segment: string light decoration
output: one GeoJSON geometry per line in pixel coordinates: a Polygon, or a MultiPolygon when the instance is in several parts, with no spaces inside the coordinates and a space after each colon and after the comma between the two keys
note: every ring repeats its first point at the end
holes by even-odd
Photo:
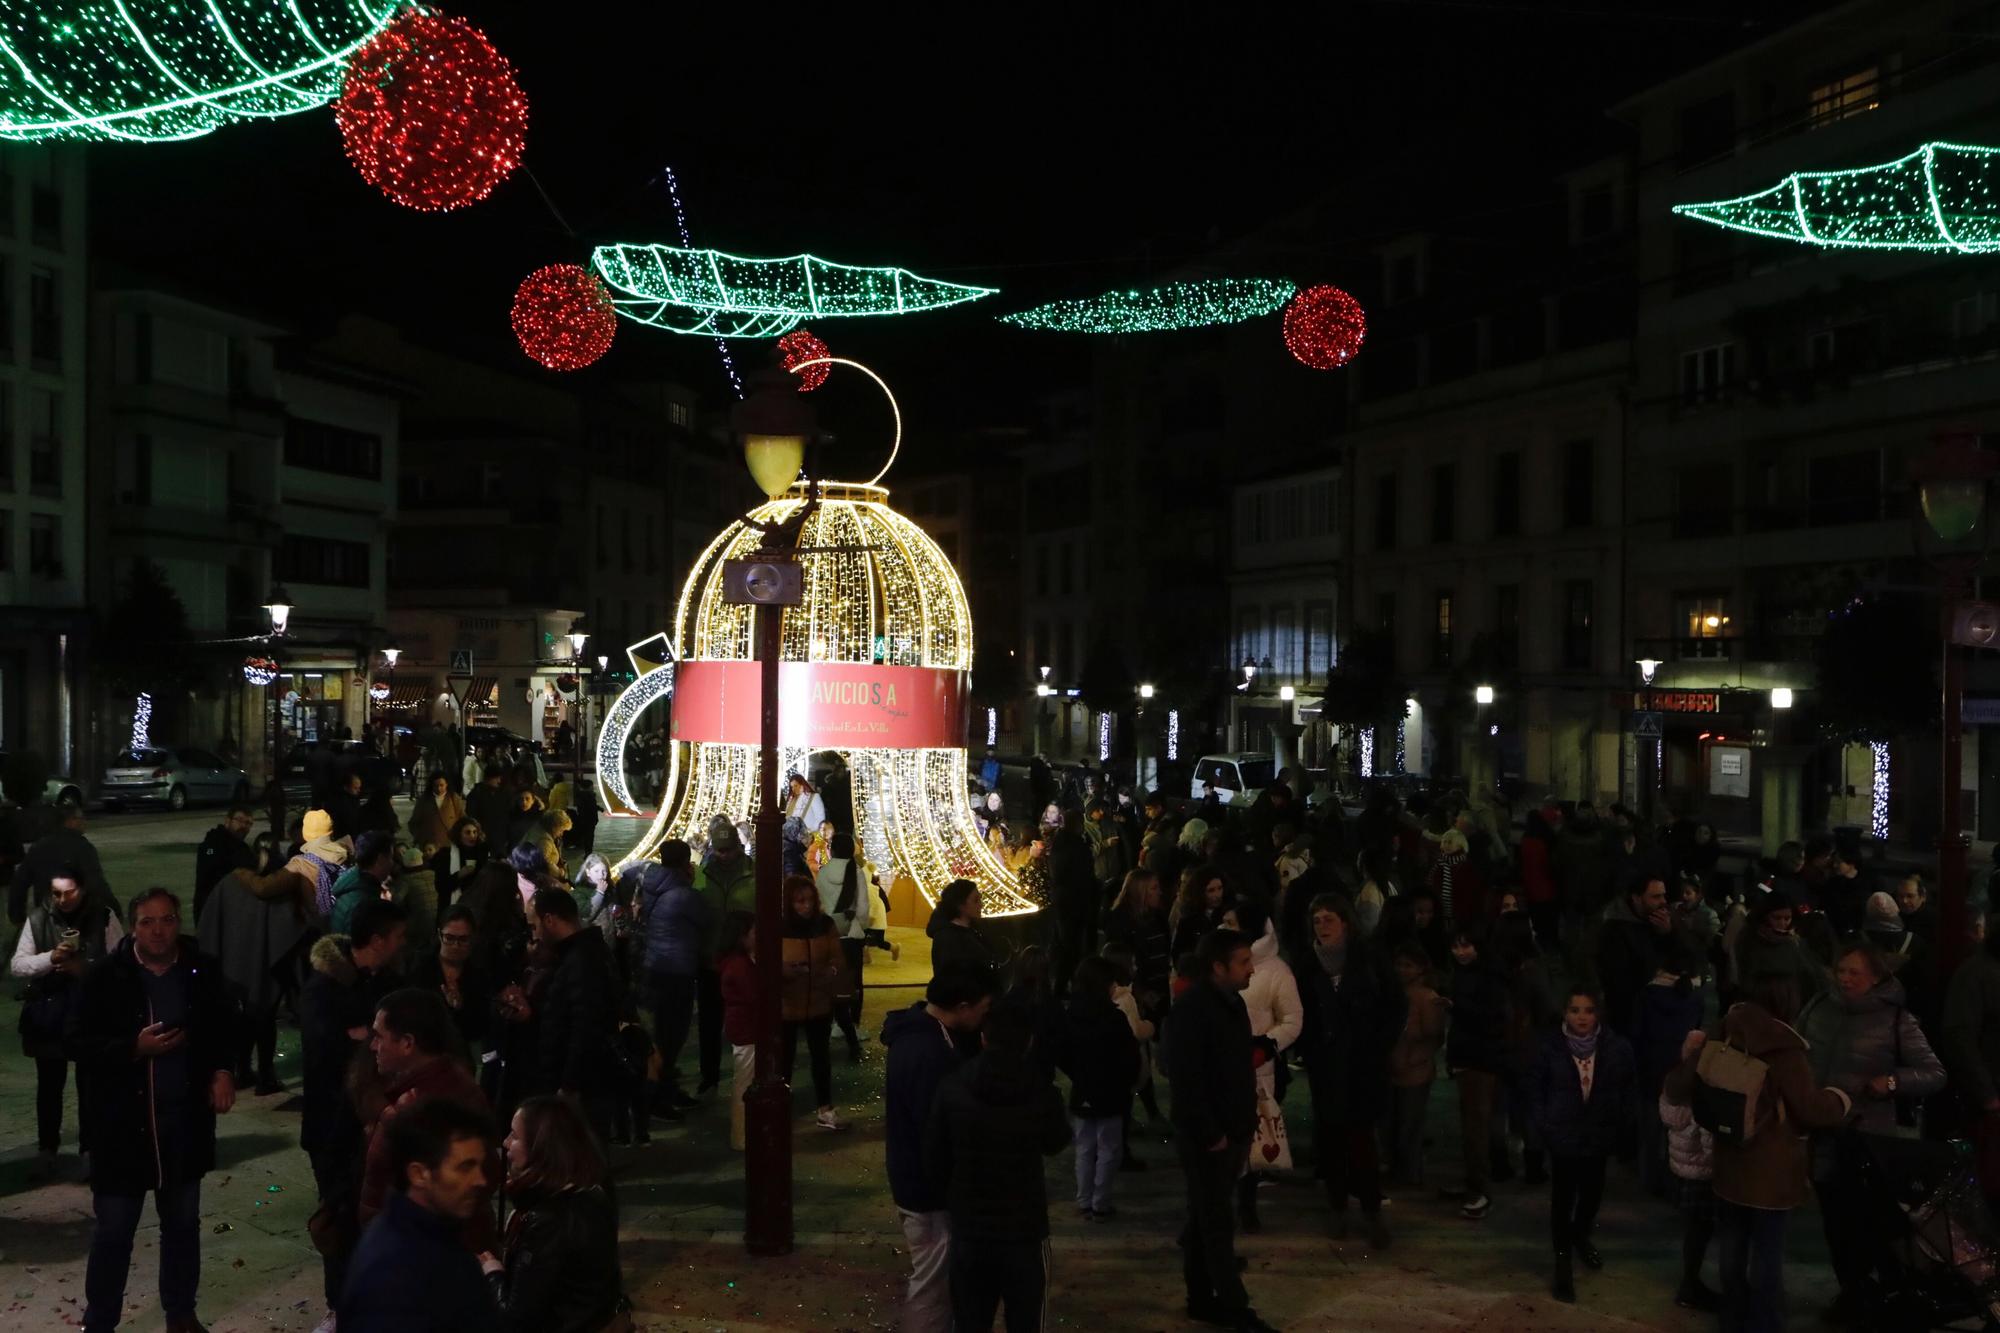
{"type": "MultiPolygon", "coordinates": [[[[671,167],[665,167],[663,171],[675,215],[677,230],[682,247],[692,248],[692,237],[679,191],[677,178],[671,167]]],[[[715,340],[719,355],[736,396],[740,401],[745,395],[744,386],[733,361],[727,340],[719,338],[715,340]]]]}
{"type": "Polygon", "coordinates": [[[998,733],[998,709],[990,706],[985,709],[986,717],[986,745],[991,746],[997,745],[998,733]]]}
{"type": "Polygon", "coordinates": [[[550,369],[567,372],[581,369],[599,360],[610,349],[618,326],[609,291],[593,273],[577,264],[559,263],[545,266],[528,275],[517,288],[510,316],[513,331],[525,354],[550,369]]]}
{"type": "Polygon", "coordinates": [[[639,810],[643,805],[628,788],[624,752],[628,736],[643,711],[654,702],[671,696],[674,680],[674,663],[667,662],[640,675],[612,702],[599,732],[596,749],[596,769],[600,788],[616,800],[606,799],[600,803],[614,812],[639,810]]]}
{"type": "MultiPolygon", "coordinates": [[[[886,489],[868,484],[828,483],[799,530],[804,589],[803,603],[784,612],[779,648],[784,663],[852,663],[962,673],[972,668],[973,626],[962,584],[942,550],[914,523],[888,506],[886,489]]],[[[851,772],[857,836],[865,857],[889,874],[907,876],[929,902],[954,878],[970,878],[980,885],[987,916],[1035,912],[1042,904],[984,842],[968,801],[966,752],[962,745],[888,748],[859,744],[843,748],[851,772]]],[[[723,565],[756,552],[768,526],[788,520],[806,503],[803,483],[727,527],[696,560],[677,600],[670,637],[683,647],[681,670],[692,673],[695,664],[754,661],[753,609],[724,600],[723,565]]],[[[662,803],[653,826],[619,868],[645,858],[666,838],[698,839],[714,814],[746,819],[756,810],[760,751],[753,745],[674,740],[670,744],[662,803]]],[[[622,753],[599,742],[599,781],[615,793],[624,794],[622,753]]],[[[622,709],[645,706],[636,689],[658,672],[644,676],[614,704],[605,730],[623,735],[622,709]]]]}
{"type": "Polygon", "coordinates": [[[207,0],[202,4],[168,3],[161,0],[0,0],[0,139],[158,142],[194,139],[233,122],[280,117],[323,107],[341,93],[348,57],[387,26],[409,0],[207,0]]]}
{"type": "Polygon", "coordinates": [[[1235,323],[1277,312],[1293,294],[1296,285],[1283,279],[1222,278],[1173,282],[1149,289],[1112,292],[1093,298],[1061,300],[1000,317],[1000,321],[1025,329],[1071,333],[1126,334],[1180,330],[1235,323]]]}
{"type": "Polygon", "coordinates": [[[1884,741],[1874,741],[1869,743],[1872,755],[1873,777],[1870,823],[1870,835],[1878,841],[1885,841],[1889,835],[1888,811],[1890,791],[1890,745],[1884,741]]]}
{"type": "Polygon", "coordinates": [[[398,204],[422,211],[442,211],[468,206],[484,199],[521,163],[529,107],[511,66],[479,30],[460,18],[412,8],[355,51],[349,61],[346,80],[336,104],[336,119],[348,154],[361,176],[398,204]]]}
{"type": "Polygon", "coordinates": [[[369,698],[376,703],[385,703],[389,698],[392,690],[386,681],[376,681],[370,684],[368,691],[369,698]]]}
{"type": "Polygon", "coordinates": [[[135,751],[151,749],[150,727],[153,711],[153,702],[150,693],[142,692],[136,696],[130,735],[130,748],[135,751]]]}
{"type": "Polygon", "coordinates": [[[258,687],[268,686],[276,680],[279,673],[279,664],[274,660],[267,657],[253,656],[245,659],[242,667],[243,677],[248,684],[258,687]]]}
{"type": "Polygon", "coordinates": [[[811,392],[823,384],[831,372],[830,348],[809,330],[800,327],[778,339],[777,344],[783,369],[790,371],[805,362],[823,362],[808,366],[796,372],[799,383],[797,391],[801,393],[811,392]]]}
{"type": "Polygon", "coordinates": [[[1293,357],[1308,368],[1328,370],[1344,367],[1360,350],[1366,334],[1365,312],[1359,301],[1339,287],[1318,285],[1302,289],[1285,306],[1282,326],[1285,345],[1293,357]]]}
{"type": "Polygon", "coordinates": [[[1406,719],[1398,719],[1392,772],[1395,776],[1407,773],[1406,738],[1406,719]]]}
{"type": "Polygon", "coordinates": [[[1933,141],[1891,162],[1845,170],[1792,173],[1771,188],[1730,199],[1674,205],[1674,214],[1736,231],[1830,248],[1937,251],[1971,254],[2000,251],[2000,148],[1933,141]]]}
{"type": "Polygon", "coordinates": [[[1098,757],[1100,762],[1106,762],[1111,758],[1112,736],[1112,715],[1108,712],[1100,712],[1098,716],[1098,757]]]}
{"type": "Polygon", "coordinates": [[[1360,729],[1359,736],[1359,773],[1362,778],[1366,779],[1374,777],[1375,736],[1373,727],[1360,729]]]}
{"type": "Polygon", "coordinates": [[[632,244],[597,246],[591,266],[618,294],[613,303],[627,318],[668,331],[701,336],[775,338],[791,331],[806,318],[902,315],[946,307],[991,295],[997,290],[928,279],[897,267],[852,267],[805,254],[779,258],[748,258],[708,249],[632,244]]]}
{"type": "Polygon", "coordinates": [[[1178,709],[1169,709],[1166,738],[1166,758],[1171,761],[1179,759],[1180,715],[1178,709]]]}

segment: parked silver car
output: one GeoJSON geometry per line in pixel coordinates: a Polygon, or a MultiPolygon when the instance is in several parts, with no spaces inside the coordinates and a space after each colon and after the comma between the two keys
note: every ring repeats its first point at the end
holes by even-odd
{"type": "Polygon", "coordinates": [[[111,758],[99,786],[99,796],[107,808],[115,808],[127,802],[160,802],[177,811],[196,801],[226,801],[247,799],[250,790],[247,775],[241,768],[228,765],[213,753],[192,747],[151,747],[123,750],[111,758]]]}
{"type": "MultiPolygon", "coordinates": [[[[81,783],[51,773],[46,780],[43,796],[44,802],[52,806],[66,804],[82,805],[85,801],[81,783]]],[[[0,751],[0,770],[5,770],[7,754],[0,751]]]]}

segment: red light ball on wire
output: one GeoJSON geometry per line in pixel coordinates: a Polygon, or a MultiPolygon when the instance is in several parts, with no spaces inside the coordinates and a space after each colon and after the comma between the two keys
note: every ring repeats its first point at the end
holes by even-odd
{"type": "Polygon", "coordinates": [[[511,324],[524,353],[548,368],[559,371],[575,371],[596,362],[611,348],[618,319],[608,290],[597,276],[579,265],[560,262],[535,270],[517,288],[511,312],[511,324]]]}
{"type": "Polygon", "coordinates": [[[1365,313],[1359,301],[1343,290],[1328,284],[1300,289],[1286,305],[1283,314],[1283,335],[1287,350],[1306,367],[1325,370],[1343,368],[1360,350],[1366,335],[1365,313]]]}
{"type": "Polygon", "coordinates": [[[528,106],[510,64],[475,26],[455,17],[412,8],[353,53],[335,111],[347,153],[362,177],[396,202],[421,211],[449,210],[481,201],[519,165],[523,152],[528,106]]]}
{"type": "MultiPolygon", "coordinates": [[[[798,328],[778,339],[777,346],[781,356],[781,366],[788,372],[797,365],[829,356],[831,351],[824,342],[807,329],[798,328]]],[[[798,393],[810,392],[821,386],[830,374],[831,366],[823,364],[810,367],[796,375],[799,380],[798,393]]]]}

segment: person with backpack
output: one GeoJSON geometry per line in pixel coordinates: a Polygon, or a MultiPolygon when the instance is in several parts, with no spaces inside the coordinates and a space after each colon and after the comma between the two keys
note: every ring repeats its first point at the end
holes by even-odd
{"type": "MultiPolygon", "coordinates": [[[[1940,1092],[1946,1084],[1945,1069],[1906,1002],[1905,991],[1879,947],[1864,938],[1846,945],[1835,961],[1834,991],[1812,997],[1801,1011],[1798,1027],[1809,1046],[1809,1059],[1815,1081],[1840,1089],[1854,1103],[1850,1128],[1864,1135],[1915,1136],[1913,1100],[1940,1092]]],[[[1830,1321],[1864,1320],[1874,1305],[1878,1243],[1871,1233],[1867,1191],[1859,1171],[1853,1137],[1821,1131],[1811,1141],[1812,1180],[1819,1199],[1830,1260],[1840,1291],[1826,1315],[1830,1321]]]]}
{"type": "Polygon", "coordinates": [[[1637,1068],[1630,1043],[1602,1023],[1598,996],[1586,986],[1571,985],[1560,1024],[1543,1034],[1526,1081],[1529,1120],[1548,1152],[1551,1188],[1551,1233],[1556,1260],[1550,1292],[1558,1302],[1575,1303],[1572,1256],[1592,1270],[1602,1269],[1603,1259],[1590,1237],[1602,1198],[1607,1162],[1611,1153],[1628,1154],[1633,1146],[1637,1068]]]}
{"type": "Polygon", "coordinates": [[[1791,1024],[1801,1005],[1796,971],[1762,972],[1750,980],[1749,999],[1732,1007],[1724,1017],[1722,1042],[1705,1041],[1667,1080],[1663,1093],[1673,1104],[1692,1106],[1696,1122],[1715,1137],[1713,1188],[1716,1198],[1723,1327],[1753,1333],[1777,1333],[1785,1327],[1783,1260],[1787,1220],[1810,1192],[1806,1132],[1838,1128],[1852,1109],[1847,1093],[1815,1083],[1804,1038],[1791,1024]]]}

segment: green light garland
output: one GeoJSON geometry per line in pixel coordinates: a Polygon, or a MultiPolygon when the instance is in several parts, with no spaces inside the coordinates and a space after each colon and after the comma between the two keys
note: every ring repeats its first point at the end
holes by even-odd
{"type": "Polygon", "coordinates": [[[1238,322],[1278,312],[1295,291],[1295,284],[1281,279],[1222,278],[1173,282],[1145,291],[1111,292],[1097,298],[1061,300],[999,318],[1004,322],[1028,329],[1084,333],[1119,334],[1177,330],[1238,322]]]}
{"type": "Polygon", "coordinates": [[[852,267],[806,255],[764,259],[739,257],[708,249],[622,244],[597,247],[591,266],[614,291],[614,306],[629,319],[673,332],[727,338],[772,338],[790,331],[806,318],[895,315],[940,308],[988,296],[995,290],[924,278],[897,267],[852,267]]]}
{"type": "Polygon", "coordinates": [[[189,4],[148,0],[0,0],[0,139],[23,141],[50,139],[169,141],[200,137],[233,120],[268,118],[323,107],[341,92],[348,55],[385,26],[409,0],[200,0],[189,4]]]}
{"type": "Polygon", "coordinates": [[[1931,142],[1892,162],[1841,171],[1796,172],[1764,191],[1731,199],[1673,206],[1673,213],[1738,231],[1832,248],[1947,251],[1972,254],[2000,251],[2000,148],[1931,142]]]}

